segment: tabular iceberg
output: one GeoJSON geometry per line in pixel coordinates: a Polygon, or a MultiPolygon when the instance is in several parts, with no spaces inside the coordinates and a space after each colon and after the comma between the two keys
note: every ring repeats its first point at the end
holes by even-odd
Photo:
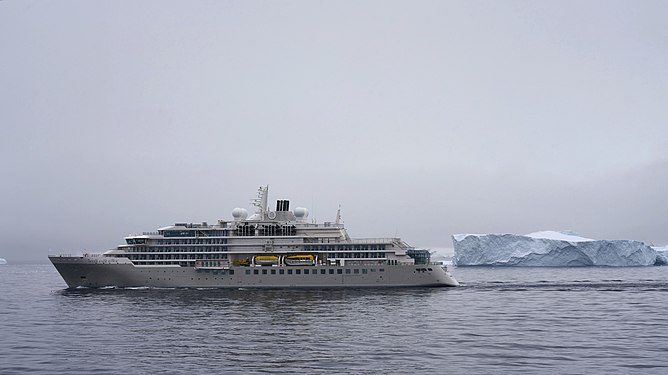
{"type": "Polygon", "coordinates": [[[589,266],[647,266],[668,264],[668,248],[654,248],[639,241],[625,240],[595,240],[581,237],[571,232],[564,232],[544,231],[526,235],[506,234],[459,234],[453,235],[454,250],[454,264],[460,266],[535,266],[556,267],[589,266]]]}

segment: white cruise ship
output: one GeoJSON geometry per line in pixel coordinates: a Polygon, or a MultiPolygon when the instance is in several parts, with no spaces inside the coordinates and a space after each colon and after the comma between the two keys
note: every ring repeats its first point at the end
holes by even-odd
{"type": "Polygon", "coordinates": [[[382,238],[350,239],[337,213],[337,221],[318,224],[308,222],[308,210],[299,207],[291,211],[287,200],[278,200],[274,211],[267,209],[268,187],[258,188],[258,197],[252,202],[257,209],[250,217],[245,209],[235,208],[232,213],[233,220],[219,220],[216,224],[198,223],[179,223],[147,233],[125,237],[126,243],[102,254],[58,255],[48,257],[70,288],[83,287],[139,287],[234,288],[301,288],[455,286],[459,285],[445,265],[430,262],[430,251],[411,247],[399,238],[382,238]]]}

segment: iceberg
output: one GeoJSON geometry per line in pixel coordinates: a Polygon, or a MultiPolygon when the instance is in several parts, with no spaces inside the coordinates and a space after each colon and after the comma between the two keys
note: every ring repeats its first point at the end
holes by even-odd
{"type": "Polygon", "coordinates": [[[8,263],[7,262],[4,258],[0,258],[0,265],[4,265],[8,263]]]}
{"type": "Polygon", "coordinates": [[[596,240],[582,237],[573,232],[567,231],[542,231],[526,235],[508,234],[453,234],[454,254],[453,263],[458,266],[523,266],[532,267],[539,266],[550,267],[605,266],[621,267],[630,266],[647,266],[668,264],[668,247],[663,248],[653,247],[639,241],[627,240],[596,240]]]}
{"type": "Polygon", "coordinates": [[[663,246],[665,247],[653,247],[653,248],[657,253],[657,257],[655,265],[668,265],[668,246],[663,246]]]}

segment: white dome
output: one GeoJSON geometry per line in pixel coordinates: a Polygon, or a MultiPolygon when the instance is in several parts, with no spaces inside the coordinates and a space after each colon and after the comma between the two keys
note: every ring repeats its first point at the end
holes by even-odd
{"type": "Polygon", "coordinates": [[[234,219],[238,221],[240,220],[244,220],[247,218],[248,214],[246,209],[242,208],[234,208],[232,212],[232,215],[234,219]]]}
{"type": "Polygon", "coordinates": [[[298,207],[294,209],[294,214],[296,218],[302,220],[307,218],[309,213],[307,209],[302,207],[298,207]]]}

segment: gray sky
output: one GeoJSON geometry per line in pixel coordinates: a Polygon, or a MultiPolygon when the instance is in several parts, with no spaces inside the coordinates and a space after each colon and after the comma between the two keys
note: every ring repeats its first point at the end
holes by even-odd
{"type": "Polygon", "coordinates": [[[270,202],[281,197],[306,208],[320,221],[333,220],[339,203],[350,234],[355,237],[399,236],[416,246],[451,248],[451,233],[524,232],[570,229],[590,238],[623,238],[668,245],[668,45],[668,2],[662,1],[166,1],[4,1],[0,3],[0,256],[11,261],[45,261],[49,248],[54,252],[102,251],[120,244],[125,236],[182,221],[209,221],[230,217],[233,207],[251,208],[249,202],[259,185],[270,184],[270,202]]]}

